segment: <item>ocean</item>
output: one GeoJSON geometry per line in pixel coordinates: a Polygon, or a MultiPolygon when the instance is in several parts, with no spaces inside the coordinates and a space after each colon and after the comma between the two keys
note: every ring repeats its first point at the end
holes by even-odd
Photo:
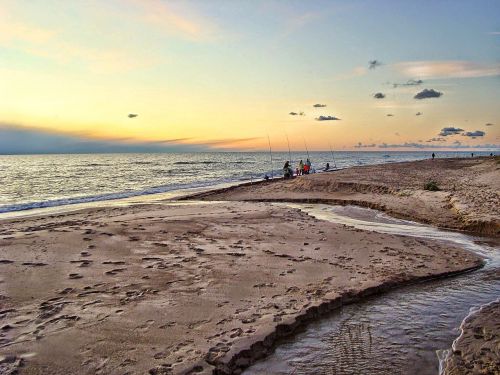
{"type": "MultiPolygon", "coordinates": [[[[188,189],[214,187],[218,185],[263,179],[265,175],[276,177],[282,176],[282,166],[290,157],[288,153],[273,153],[271,162],[271,154],[263,152],[212,152],[208,153],[121,154],[69,154],[47,155],[0,155],[0,213],[4,213],[84,203],[105,201],[170,192],[182,192],[188,189]]],[[[309,156],[315,169],[320,172],[328,162],[331,167],[343,168],[352,166],[415,160],[429,158],[432,152],[383,152],[310,152],[309,156]]],[[[435,152],[437,157],[470,157],[470,152],[435,152]]],[[[305,151],[291,153],[292,165],[295,167],[300,159],[305,160],[308,156],[305,151]]],[[[489,155],[489,152],[475,152],[475,155],[489,155]]]]}

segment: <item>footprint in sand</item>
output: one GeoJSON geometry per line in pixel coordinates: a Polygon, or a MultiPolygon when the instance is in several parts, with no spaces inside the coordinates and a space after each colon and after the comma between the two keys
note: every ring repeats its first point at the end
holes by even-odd
{"type": "Polygon", "coordinates": [[[105,272],[106,275],[115,275],[128,269],[126,268],[118,268],[116,269],[115,269],[108,271],[105,272]]]}
{"type": "Polygon", "coordinates": [[[36,262],[23,262],[22,265],[34,267],[46,266],[47,264],[48,263],[36,262]]]}
{"type": "Polygon", "coordinates": [[[71,273],[70,275],[69,273],[69,278],[72,279],[78,279],[83,278],[83,276],[77,273],[71,273]]]}

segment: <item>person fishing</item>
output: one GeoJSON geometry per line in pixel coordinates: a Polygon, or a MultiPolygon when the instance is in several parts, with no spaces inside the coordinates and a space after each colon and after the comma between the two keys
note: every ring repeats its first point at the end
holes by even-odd
{"type": "Polygon", "coordinates": [[[432,154],[432,159],[436,158],[435,157],[435,154],[433,152],[432,154]]]}
{"type": "Polygon", "coordinates": [[[301,176],[304,172],[304,165],[303,160],[300,160],[298,169],[301,176]]]}
{"type": "Polygon", "coordinates": [[[292,178],[293,176],[293,170],[291,169],[289,161],[286,161],[283,168],[284,178],[287,179],[292,178]]]}
{"type": "Polygon", "coordinates": [[[324,171],[328,171],[330,168],[329,162],[327,162],[325,167],[324,171]]]}
{"type": "Polygon", "coordinates": [[[311,169],[311,163],[309,158],[307,158],[307,159],[304,166],[304,174],[309,174],[309,173],[311,169]]]}

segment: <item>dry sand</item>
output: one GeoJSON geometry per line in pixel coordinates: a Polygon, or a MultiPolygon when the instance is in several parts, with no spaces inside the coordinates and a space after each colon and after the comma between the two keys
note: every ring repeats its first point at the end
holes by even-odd
{"type": "Polygon", "coordinates": [[[54,215],[0,221],[0,372],[26,374],[139,374],[201,373],[236,374],[269,351],[276,338],[290,333],[301,324],[341,305],[403,283],[479,267],[482,262],[478,257],[456,248],[418,239],[368,232],[317,220],[297,210],[273,206],[267,203],[225,202],[221,203],[150,205],[92,209],[54,215]]]}
{"type": "Polygon", "coordinates": [[[446,361],[444,375],[462,375],[471,374],[496,375],[500,373],[500,302],[496,301],[483,307],[477,312],[469,316],[461,325],[462,334],[454,343],[452,353],[446,361]]]}
{"type": "Polygon", "coordinates": [[[217,192],[198,194],[197,199],[250,201],[254,200],[277,201],[296,201],[319,202],[338,204],[354,204],[383,210],[394,216],[431,224],[445,228],[465,230],[483,234],[498,236],[500,232],[500,157],[482,157],[466,159],[439,159],[355,167],[327,173],[319,173],[286,180],[271,181],[226,189],[217,192]],[[429,181],[435,181],[441,191],[424,191],[424,185],[429,181]]]}

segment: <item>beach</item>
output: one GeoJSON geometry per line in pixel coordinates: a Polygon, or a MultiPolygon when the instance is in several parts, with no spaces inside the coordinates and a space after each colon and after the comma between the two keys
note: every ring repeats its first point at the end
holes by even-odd
{"type": "Polygon", "coordinates": [[[197,373],[236,374],[271,351],[277,340],[323,314],[364,297],[412,282],[453,275],[481,267],[484,261],[478,256],[454,246],[434,241],[366,231],[317,219],[297,209],[268,202],[316,202],[359,205],[383,210],[392,215],[443,227],[498,235],[498,164],[494,158],[433,160],[360,167],[284,180],[252,184],[191,196],[191,200],[117,207],[93,208],[71,212],[3,220],[0,229],[0,369],[3,373],[36,374],[192,374],[197,373]],[[425,191],[422,186],[431,178],[437,182],[440,191],[425,191]]]}
{"type": "Polygon", "coordinates": [[[479,158],[453,158],[415,161],[354,167],[330,172],[305,175],[298,178],[241,186],[197,195],[196,199],[250,201],[254,200],[298,202],[312,202],[347,205],[352,204],[382,210],[393,216],[430,224],[443,228],[463,230],[481,234],[496,235],[500,234],[499,208],[500,199],[498,186],[500,186],[500,157],[481,157],[479,158]],[[427,182],[436,182],[439,191],[429,191],[424,188],[427,182]]]}

